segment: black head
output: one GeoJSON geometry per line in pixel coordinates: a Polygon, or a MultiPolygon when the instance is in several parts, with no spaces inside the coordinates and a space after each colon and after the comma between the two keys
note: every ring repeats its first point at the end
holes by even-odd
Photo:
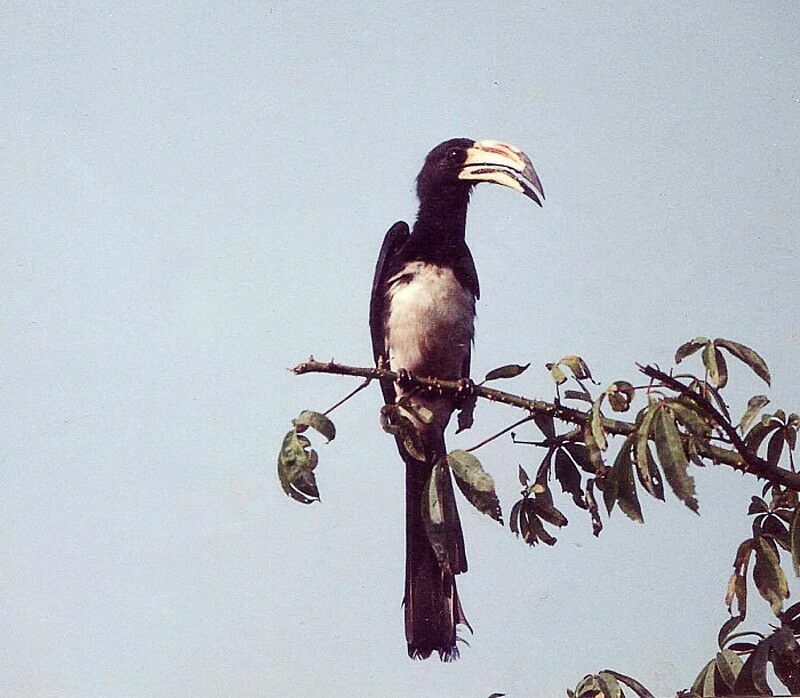
{"type": "Polygon", "coordinates": [[[421,202],[434,198],[467,199],[472,186],[482,181],[493,182],[520,191],[540,205],[544,196],[542,186],[527,156],[520,150],[505,143],[490,140],[478,141],[461,138],[446,141],[438,145],[429,153],[417,178],[417,194],[421,202]]]}
{"type": "Polygon", "coordinates": [[[468,150],[474,143],[472,139],[457,138],[448,140],[438,145],[428,153],[423,166],[417,178],[417,193],[419,200],[423,201],[433,194],[460,194],[467,195],[474,183],[461,180],[458,176],[466,160],[468,150]]]}

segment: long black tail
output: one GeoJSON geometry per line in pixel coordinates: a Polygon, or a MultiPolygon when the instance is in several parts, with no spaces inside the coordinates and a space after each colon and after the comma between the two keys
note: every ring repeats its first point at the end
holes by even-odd
{"type": "Polygon", "coordinates": [[[446,454],[443,433],[439,432],[426,439],[426,451],[430,457],[425,461],[416,460],[397,442],[406,465],[406,572],[404,605],[405,609],[405,629],[409,656],[415,659],[426,659],[435,650],[444,662],[458,658],[456,626],[460,624],[468,625],[457,594],[455,575],[468,569],[461,526],[457,511],[450,472],[445,467],[440,489],[441,511],[450,518],[441,528],[447,532],[445,546],[453,551],[448,561],[440,562],[431,544],[422,511],[424,494],[434,463],[446,454]]]}

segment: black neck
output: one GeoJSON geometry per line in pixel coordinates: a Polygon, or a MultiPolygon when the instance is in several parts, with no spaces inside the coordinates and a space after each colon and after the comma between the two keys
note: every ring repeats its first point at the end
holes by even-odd
{"type": "Polygon", "coordinates": [[[469,191],[467,187],[460,186],[452,189],[445,189],[426,197],[421,201],[411,239],[412,247],[417,258],[441,263],[449,260],[452,255],[464,245],[467,206],[469,201],[469,191]]]}

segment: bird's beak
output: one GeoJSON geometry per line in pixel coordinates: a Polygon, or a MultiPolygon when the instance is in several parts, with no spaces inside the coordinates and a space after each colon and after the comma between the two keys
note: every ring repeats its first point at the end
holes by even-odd
{"type": "Polygon", "coordinates": [[[544,199],[543,188],[530,160],[522,151],[508,144],[491,140],[475,141],[467,151],[467,157],[458,174],[458,179],[492,182],[520,191],[541,206],[544,199]]]}

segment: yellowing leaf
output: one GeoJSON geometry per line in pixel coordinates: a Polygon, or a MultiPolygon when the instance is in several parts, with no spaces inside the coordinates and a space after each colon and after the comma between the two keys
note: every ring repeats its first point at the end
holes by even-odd
{"type": "Polygon", "coordinates": [[[762,409],[770,402],[766,396],[762,395],[756,395],[749,399],[746,410],[741,419],[739,425],[742,434],[744,434],[753,422],[760,411],[762,409]]]}
{"type": "Polygon", "coordinates": [[[558,363],[558,364],[566,366],[571,370],[576,379],[580,380],[592,378],[589,368],[585,361],[579,356],[573,355],[569,355],[562,358],[558,363]]]}
{"type": "Polygon", "coordinates": [[[567,381],[567,377],[557,364],[547,364],[546,366],[550,372],[552,378],[556,385],[560,385],[567,381]]]}

